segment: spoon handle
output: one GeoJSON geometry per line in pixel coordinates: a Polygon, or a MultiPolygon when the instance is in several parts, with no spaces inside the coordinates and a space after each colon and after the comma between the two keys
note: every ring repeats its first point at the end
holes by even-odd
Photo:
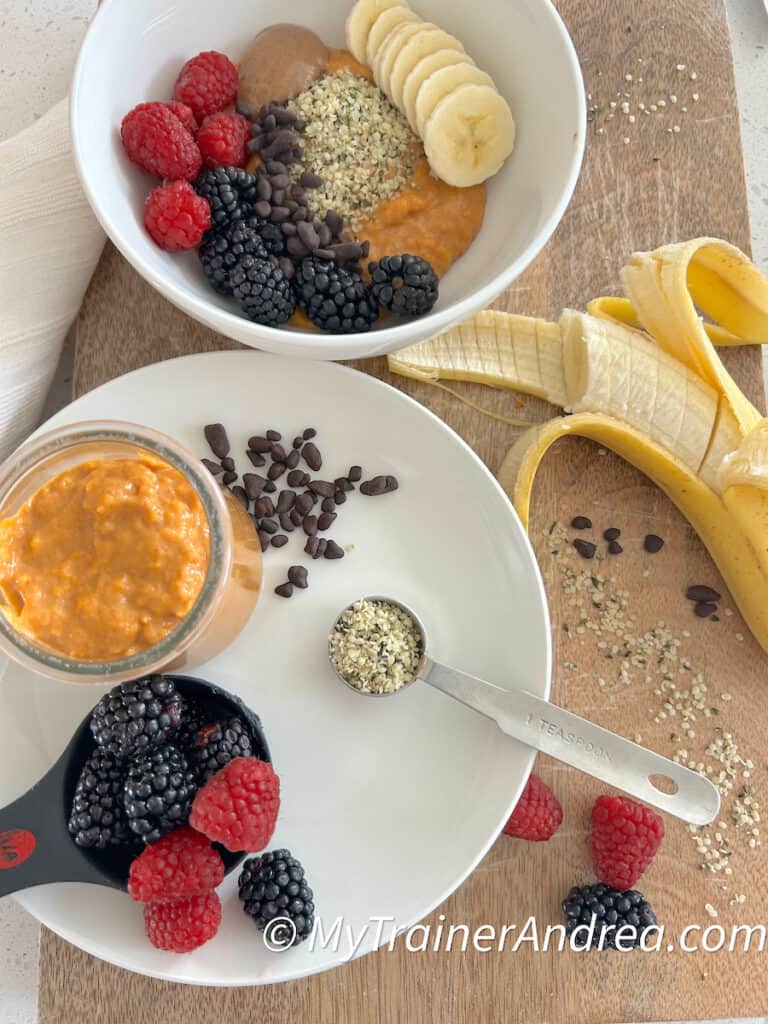
{"type": "Polygon", "coordinates": [[[718,814],[720,800],[718,790],[708,779],[670,760],[525,691],[507,690],[439,663],[429,662],[422,677],[429,684],[496,722],[504,733],[577,769],[597,778],[687,822],[702,826],[712,821],[718,814]],[[661,776],[672,781],[676,792],[664,792],[653,784],[651,777],[661,776]]]}

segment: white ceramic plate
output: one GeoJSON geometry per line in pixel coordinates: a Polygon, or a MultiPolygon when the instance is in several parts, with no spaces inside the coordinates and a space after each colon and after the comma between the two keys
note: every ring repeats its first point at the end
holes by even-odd
{"type": "MultiPolygon", "coordinates": [[[[513,509],[490,473],[460,438],[423,407],[371,377],[334,364],[291,361],[251,352],[226,352],[189,357],[147,367],[105,385],[65,408],[47,426],[93,418],[124,418],[163,430],[205,455],[202,424],[220,420],[227,426],[240,472],[246,470],[246,438],[271,426],[291,437],[307,425],[318,427],[325,474],[333,478],[358,461],[368,473],[393,473],[401,480],[399,492],[374,499],[352,494],[330,534],[355,549],[340,562],[308,561],[300,537],[266,556],[265,591],[250,624],[230,649],[196,673],[238,693],[261,715],[282,784],[282,810],[271,848],[287,846],[304,862],[326,931],[340,915],[357,932],[374,915],[390,916],[403,928],[425,916],[464,880],[493,842],[526,781],[534,756],[486,720],[421,684],[387,700],[364,700],[339,684],[326,660],[326,634],[337,612],[354,598],[373,592],[398,596],[422,613],[435,656],[505,687],[524,687],[546,697],[550,678],[550,631],[542,584],[529,542],[513,509]],[[271,593],[290,565],[299,562],[309,565],[310,588],[287,602],[271,593]]],[[[223,923],[218,936],[198,951],[182,956],[155,950],[144,937],[141,908],[126,895],[94,886],[57,883],[22,893],[21,903],[47,926],[76,945],[119,966],[163,979],[211,985],[246,985],[282,981],[331,968],[349,957],[349,947],[311,952],[305,945],[280,954],[269,953],[236,897],[236,872],[222,885],[223,923]]],[[[38,778],[63,749],[74,727],[104,689],[49,682],[7,663],[0,679],[0,719],[4,724],[0,758],[0,802],[9,802],[38,778]]],[[[373,928],[358,952],[374,948],[373,928]]]]}

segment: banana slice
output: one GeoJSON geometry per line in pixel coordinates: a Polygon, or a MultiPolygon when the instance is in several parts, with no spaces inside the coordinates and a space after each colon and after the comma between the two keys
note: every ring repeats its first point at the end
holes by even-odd
{"type": "Polygon", "coordinates": [[[373,68],[377,56],[388,35],[399,25],[408,22],[420,21],[419,16],[405,6],[397,6],[383,10],[375,20],[369,32],[366,44],[366,62],[369,67],[373,68]]]}
{"type": "MultiPolygon", "coordinates": [[[[428,119],[422,136],[426,155],[433,172],[447,184],[460,187],[468,187],[485,181],[499,170],[512,151],[515,137],[515,124],[508,104],[492,86],[484,84],[462,84],[438,102],[428,119]]],[[[434,73],[440,76],[456,70],[470,70],[460,65],[434,73]]],[[[429,84],[429,78],[420,91],[420,95],[429,84]]]]}
{"type": "Polygon", "coordinates": [[[425,130],[427,122],[440,101],[461,86],[467,84],[484,85],[495,91],[494,82],[489,75],[472,64],[458,64],[445,67],[429,76],[419,90],[415,104],[416,130],[421,139],[425,140],[425,130]]]}
{"type": "Polygon", "coordinates": [[[384,10],[395,7],[408,7],[407,0],[358,0],[347,17],[345,31],[347,47],[356,59],[362,63],[366,63],[366,46],[369,34],[374,22],[384,10]]]}
{"type": "Polygon", "coordinates": [[[387,84],[392,102],[403,112],[403,90],[408,75],[423,58],[440,50],[464,52],[464,46],[458,39],[431,23],[424,23],[418,32],[412,35],[398,51],[392,65],[387,84]]]}
{"type": "Polygon", "coordinates": [[[465,53],[450,49],[442,49],[420,60],[407,76],[402,91],[402,110],[415,132],[416,126],[416,99],[422,84],[435,72],[449,66],[459,64],[473,64],[471,58],[465,53]]]}
{"type": "Polygon", "coordinates": [[[389,87],[389,77],[395,60],[404,45],[421,30],[422,25],[421,21],[409,21],[398,25],[387,35],[376,56],[373,67],[374,80],[381,90],[391,99],[391,95],[389,87]]]}

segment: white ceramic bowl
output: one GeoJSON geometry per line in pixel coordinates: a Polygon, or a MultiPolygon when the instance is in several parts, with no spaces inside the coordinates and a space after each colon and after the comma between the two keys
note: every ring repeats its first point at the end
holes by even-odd
{"type": "Polygon", "coordinates": [[[447,4],[440,0],[413,0],[414,11],[458,36],[481,67],[489,72],[511,104],[518,129],[514,154],[488,186],[488,204],[483,229],[472,246],[442,280],[440,299],[430,316],[361,334],[329,335],[265,327],[244,319],[233,302],[220,297],[208,286],[195,254],[167,254],[155,246],[142,225],[143,202],[154,180],[126,159],[118,129],[125,113],[139,102],[170,98],[176,76],[184,61],[201,50],[218,49],[236,59],[255,33],[270,24],[290,20],[313,29],[330,45],[344,45],[344,22],[353,0],[293,0],[288,8],[283,0],[183,0],[104,0],[91,26],[77,62],[71,93],[72,136],[78,169],[89,200],[110,238],[137,270],[170,301],[209,327],[242,343],[286,355],[325,359],[353,358],[393,351],[444,330],[487,305],[531,263],[552,234],[570,199],[580,169],[585,137],[585,99],[577,57],[567,31],[549,0],[489,0],[447,4]]]}

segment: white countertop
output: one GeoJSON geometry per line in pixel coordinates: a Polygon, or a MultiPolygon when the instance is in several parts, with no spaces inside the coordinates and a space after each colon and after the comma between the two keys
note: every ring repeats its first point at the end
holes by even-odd
{"type": "MultiPolygon", "coordinates": [[[[0,47],[3,53],[0,68],[0,140],[7,138],[39,116],[65,94],[77,50],[97,0],[0,0],[0,47]]],[[[726,0],[732,33],[747,182],[754,260],[768,272],[768,78],[768,13],[762,0],[726,0]]],[[[11,898],[0,902],[0,1024],[37,1024],[38,925],[11,898]]],[[[59,380],[59,394],[65,380],[59,380]]]]}

